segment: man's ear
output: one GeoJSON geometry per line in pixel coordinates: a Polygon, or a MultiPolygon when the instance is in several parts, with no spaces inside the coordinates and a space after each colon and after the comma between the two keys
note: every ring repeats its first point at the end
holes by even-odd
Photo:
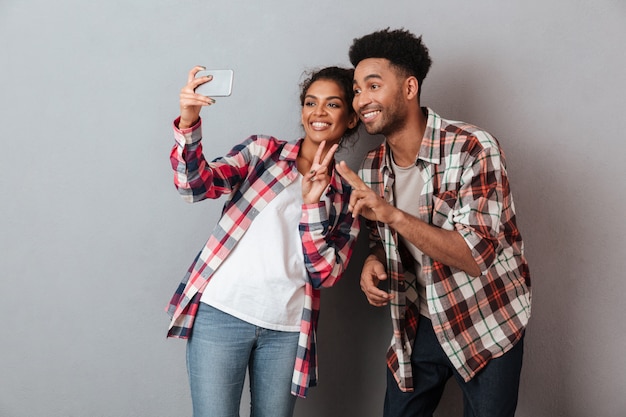
{"type": "Polygon", "coordinates": [[[420,86],[418,80],[413,76],[410,77],[405,80],[405,91],[406,97],[408,100],[412,100],[419,96],[419,90],[420,86]]]}

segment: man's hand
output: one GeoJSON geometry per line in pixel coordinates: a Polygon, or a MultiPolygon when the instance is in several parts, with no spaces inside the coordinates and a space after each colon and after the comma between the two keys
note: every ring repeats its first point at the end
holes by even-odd
{"type": "Polygon", "coordinates": [[[387,275],[384,266],[378,258],[374,255],[370,255],[365,261],[362,270],[360,284],[361,288],[370,304],[374,306],[381,307],[387,305],[390,300],[394,297],[385,291],[378,288],[378,284],[382,281],[387,279],[387,275]]]}
{"type": "Polygon", "coordinates": [[[336,169],[342,176],[351,185],[353,189],[350,200],[349,209],[355,217],[361,215],[369,220],[378,221],[389,224],[393,221],[398,211],[395,207],[386,202],[383,198],[379,196],[361,180],[357,174],[348,167],[344,160],[336,165],[336,169]]]}

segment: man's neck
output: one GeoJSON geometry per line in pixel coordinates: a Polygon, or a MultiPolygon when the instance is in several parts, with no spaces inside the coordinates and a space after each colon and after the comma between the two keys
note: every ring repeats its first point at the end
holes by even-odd
{"type": "Polygon", "coordinates": [[[426,128],[427,118],[420,108],[418,111],[412,113],[407,119],[406,123],[402,129],[387,136],[386,139],[392,152],[395,163],[399,166],[403,167],[407,167],[415,163],[420,149],[424,133],[426,128]]]}

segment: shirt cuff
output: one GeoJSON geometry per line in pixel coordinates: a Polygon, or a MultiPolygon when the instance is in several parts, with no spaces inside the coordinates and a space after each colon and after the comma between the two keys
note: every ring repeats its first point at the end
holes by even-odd
{"type": "Polygon", "coordinates": [[[189,145],[200,141],[202,136],[201,126],[202,124],[201,118],[199,118],[197,123],[189,128],[181,129],[179,128],[180,116],[173,121],[174,136],[177,143],[182,146],[189,145]]]}
{"type": "Polygon", "coordinates": [[[324,202],[320,200],[320,202],[308,204],[302,204],[302,214],[300,222],[308,225],[309,230],[314,228],[316,224],[321,228],[323,228],[323,222],[327,221],[327,217],[326,206],[324,202]]]}
{"type": "Polygon", "coordinates": [[[464,239],[471,252],[472,256],[479,267],[482,274],[491,267],[491,264],[495,258],[495,248],[489,248],[492,244],[478,234],[471,228],[463,225],[463,226],[456,224],[457,231],[464,239]]]}

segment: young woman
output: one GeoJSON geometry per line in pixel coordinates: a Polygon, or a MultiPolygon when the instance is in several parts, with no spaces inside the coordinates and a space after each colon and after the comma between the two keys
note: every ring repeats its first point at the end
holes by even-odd
{"type": "Polygon", "coordinates": [[[215,103],[214,99],[194,93],[199,85],[210,81],[210,77],[194,77],[202,67],[195,67],[189,72],[187,84],[180,92],[180,117],[174,121],[175,144],[171,153],[172,166],[175,172],[174,182],[181,196],[190,203],[229,194],[219,221],[204,247],[196,257],[172,299],[168,311],[172,317],[168,337],[187,338],[187,363],[193,404],[194,416],[238,416],[245,375],[249,371],[252,414],[256,417],[290,417],[293,413],[296,396],[305,397],[308,387],[316,385],[317,370],[315,341],[319,306],[319,288],[332,286],[341,276],[347,265],[358,233],[359,223],[348,211],[351,187],[334,171],[333,156],[341,141],[356,131],[358,118],[352,107],[352,70],[330,67],[314,73],[303,83],[301,91],[301,119],[305,134],[303,139],[287,143],[273,137],[254,135],[235,147],[225,156],[208,162],[202,153],[200,109],[215,103]]]}

